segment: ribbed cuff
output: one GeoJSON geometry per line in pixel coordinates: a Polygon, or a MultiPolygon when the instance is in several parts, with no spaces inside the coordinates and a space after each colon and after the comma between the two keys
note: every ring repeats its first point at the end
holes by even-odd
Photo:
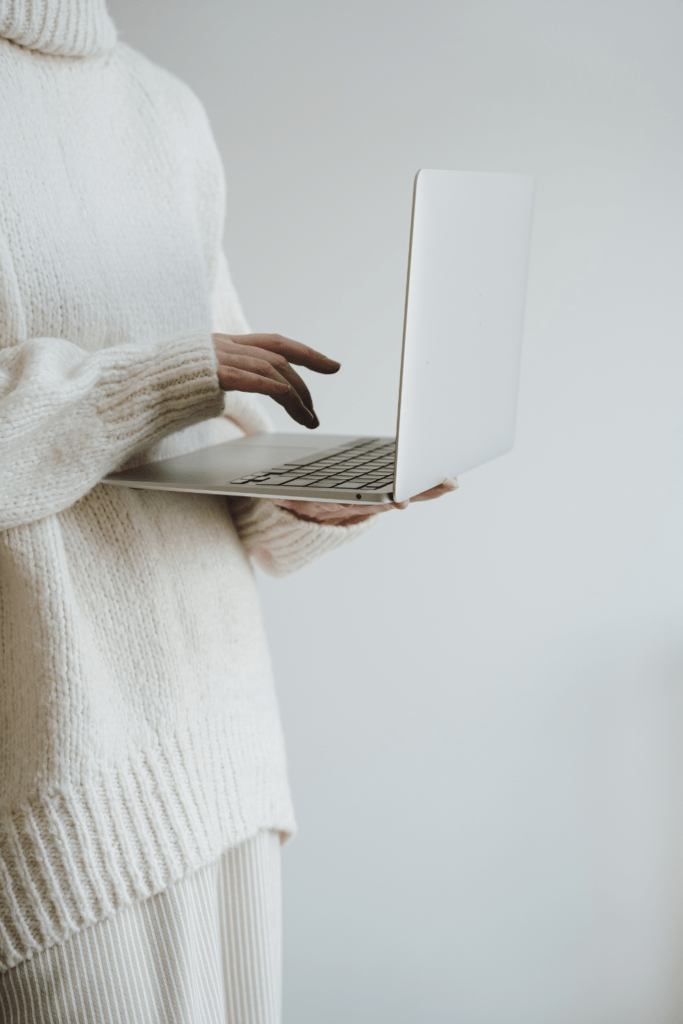
{"type": "Polygon", "coordinates": [[[231,512],[240,537],[248,553],[261,568],[271,576],[284,577],[304,567],[328,552],[367,532],[379,517],[375,516],[369,517],[365,522],[348,526],[335,526],[310,522],[300,519],[287,510],[266,499],[231,499],[231,512]]]}
{"type": "Polygon", "coordinates": [[[148,353],[142,352],[132,362],[130,351],[119,353],[112,349],[112,360],[96,393],[97,411],[114,446],[129,452],[141,446],[146,446],[175,431],[200,421],[220,416],[223,411],[224,401],[216,372],[216,358],[209,334],[203,331],[175,339],[148,353]]]}

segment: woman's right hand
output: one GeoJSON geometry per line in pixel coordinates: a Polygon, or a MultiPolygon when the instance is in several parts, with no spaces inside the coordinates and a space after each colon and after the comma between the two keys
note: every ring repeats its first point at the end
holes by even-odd
{"type": "Polygon", "coordinates": [[[269,396],[282,406],[295,421],[311,429],[319,425],[308,387],[290,364],[300,365],[316,372],[327,374],[336,373],[340,367],[339,363],[300,343],[276,334],[260,334],[238,335],[212,334],[218,362],[218,377],[221,388],[225,391],[255,392],[269,396]]]}

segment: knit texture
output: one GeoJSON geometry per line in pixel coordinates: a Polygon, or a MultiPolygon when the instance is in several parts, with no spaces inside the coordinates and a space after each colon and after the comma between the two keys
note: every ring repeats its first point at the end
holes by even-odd
{"type": "Polygon", "coordinates": [[[294,829],[280,725],[249,555],[275,574],[285,574],[361,531],[307,523],[265,501],[118,489],[97,482],[115,467],[195,450],[231,434],[265,429],[268,423],[250,397],[219,392],[210,330],[239,333],[247,329],[221,250],[224,190],[221,166],[202,107],[186,87],[114,39],[101,0],[0,0],[0,251],[0,776],[0,962],[5,969],[137,900],[149,897],[263,828],[289,833],[294,829]]]}
{"type": "Polygon", "coordinates": [[[106,9],[104,0],[69,0],[63,3],[52,0],[0,0],[0,36],[27,48],[54,55],[87,57],[103,53],[113,48],[116,42],[116,31],[106,9]]]}

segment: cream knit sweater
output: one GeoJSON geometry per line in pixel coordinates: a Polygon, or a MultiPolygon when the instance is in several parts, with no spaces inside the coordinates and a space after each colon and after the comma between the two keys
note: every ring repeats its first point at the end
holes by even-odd
{"type": "MultiPolygon", "coordinates": [[[[223,173],[203,110],[189,89],[117,40],[102,0],[0,0],[0,775],[0,955],[4,969],[135,901],[157,892],[263,827],[291,832],[293,823],[280,727],[249,554],[276,575],[289,572],[360,531],[305,523],[270,503],[113,488],[97,483],[108,471],[133,459],[155,458],[199,448],[228,430],[209,331],[242,332],[247,329],[220,250],[223,216],[223,173]]],[[[228,395],[227,415],[246,432],[265,427],[256,408],[241,394],[228,395]]]]}

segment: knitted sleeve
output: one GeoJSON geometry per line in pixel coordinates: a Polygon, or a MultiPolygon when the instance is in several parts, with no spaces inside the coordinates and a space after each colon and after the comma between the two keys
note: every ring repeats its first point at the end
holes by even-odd
{"type": "Polygon", "coordinates": [[[36,338],[0,350],[0,530],[31,522],[69,507],[133,452],[178,429],[221,413],[223,402],[215,369],[216,361],[209,333],[198,331],[146,349],[135,346],[117,346],[90,354],[68,341],[52,338],[36,338]]]}
{"type": "MultiPolygon", "coordinates": [[[[380,517],[373,517],[365,523],[344,527],[312,523],[301,519],[266,499],[230,498],[230,509],[236,528],[247,551],[254,561],[271,576],[285,576],[301,568],[323,555],[365,532],[380,517]]],[[[249,328],[231,279],[225,255],[221,253],[213,299],[214,331],[228,333],[249,333],[249,328]]],[[[226,396],[224,416],[248,434],[272,429],[269,419],[254,396],[230,391],[226,396]]]]}
{"type": "Polygon", "coordinates": [[[284,577],[304,567],[329,552],[366,532],[380,517],[376,516],[370,517],[363,523],[350,526],[334,526],[304,521],[266,499],[231,498],[231,511],[242,542],[251,558],[270,576],[284,577]]]}

